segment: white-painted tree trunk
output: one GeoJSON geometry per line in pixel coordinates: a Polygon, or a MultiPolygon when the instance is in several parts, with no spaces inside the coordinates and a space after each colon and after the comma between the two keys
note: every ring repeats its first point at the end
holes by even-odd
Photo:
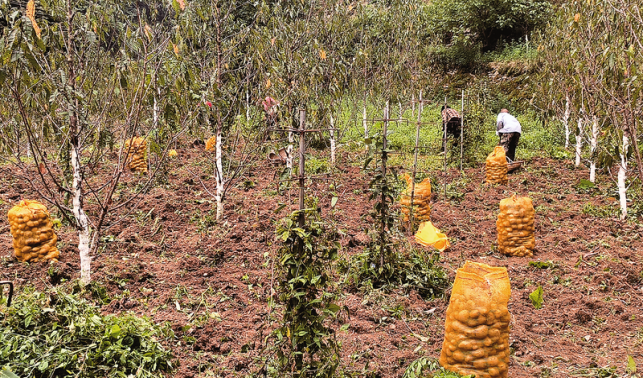
{"type": "Polygon", "coordinates": [[[246,89],[246,123],[249,124],[250,120],[250,100],[249,91],[250,90],[246,89]]]}
{"type": "Polygon", "coordinates": [[[221,138],[222,140],[221,122],[219,121],[217,126],[216,137],[215,149],[216,169],[215,175],[216,187],[216,193],[215,198],[217,207],[216,216],[217,221],[222,218],[223,212],[223,203],[224,183],[224,179],[222,161],[222,147],[221,138]]]}
{"type": "Polygon", "coordinates": [[[367,113],[366,106],[364,103],[363,110],[363,115],[362,122],[364,130],[364,138],[368,138],[369,136],[367,121],[367,113]]]}
{"type": "Polygon", "coordinates": [[[79,241],[78,245],[80,260],[80,277],[82,284],[89,284],[91,280],[91,267],[90,244],[90,229],[88,219],[82,207],[83,200],[81,168],[79,156],[78,146],[72,144],[71,155],[71,162],[73,170],[73,178],[72,189],[73,193],[72,210],[77,224],[79,241]]]}
{"type": "Polygon", "coordinates": [[[591,157],[590,166],[590,181],[595,184],[596,168],[596,153],[598,137],[598,118],[594,115],[592,125],[592,134],[590,148],[590,154],[591,152],[590,159],[591,157]]]}
{"type": "Polygon", "coordinates": [[[566,150],[569,146],[569,139],[571,132],[570,128],[569,128],[570,106],[570,102],[568,94],[566,97],[565,112],[563,118],[563,122],[565,130],[565,148],[566,150]]]}
{"type": "Polygon", "coordinates": [[[400,101],[398,101],[399,113],[399,119],[401,120],[403,117],[403,112],[402,105],[400,101]]]}
{"type": "Polygon", "coordinates": [[[294,134],[290,131],[288,134],[288,139],[289,143],[286,150],[287,156],[286,160],[286,164],[288,169],[292,169],[293,167],[293,152],[294,134]]]}
{"type": "Polygon", "coordinates": [[[153,103],[153,126],[155,130],[158,126],[158,117],[159,109],[158,105],[157,98],[160,98],[160,88],[156,88],[156,90],[154,94],[153,103]]]}
{"type": "Polygon", "coordinates": [[[578,133],[576,139],[576,152],[575,167],[579,167],[581,162],[582,146],[582,121],[581,117],[579,117],[578,122],[578,133]]]}
{"type": "Polygon", "coordinates": [[[335,162],[336,152],[335,135],[334,130],[335,128],[334,119],[331,113],[330,115],[330,140],[331,158],[331,162],[334,166],[335,162]]]}
{"type": "Polygon", "coordinates": [[[618,176],[618,186],[619,196],[621,215],[621,219],[625,219],[627,215],[627,204],[626,189],[627,167],[627,151],[629,147],[629,138],[624,132],[623,139],[623,144],[620,153],[621,163],[620,161],[618,176]]]}

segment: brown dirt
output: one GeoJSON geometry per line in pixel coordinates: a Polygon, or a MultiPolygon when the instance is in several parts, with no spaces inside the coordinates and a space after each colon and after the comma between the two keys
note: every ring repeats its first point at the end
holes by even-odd
{"type": "MultiPolygon", "coordinates": [[[[508,186],[483,186],[483,169],[468,169],[464,180],[457,171],[450,172],[451,179],[463,182],[462,199],[445,201],[439,195],[432,204],[432,221],[451,238],[451,250],[442,254],[441,263],[453,281],[455,270],[467,260],[507,267],[511,278],[511,377],[552,376],[599,376],[599,368],[616,366],[618,375],[623,377],[629,354],[643,367],[643,248],[641,223],[592,216],[581,211],[586,204],[616,207],[613,199],[599,193],[579,193],[574,187],[587,171],[573,169],[570,162],[536,158],[526,163],[525,168],[510,177],[508,186]],[[515,193],[532,197],[536,211],[536,250],[534,258],[508,258],[497,253],[495,224],[499,201],[515,193]],[[544,290],[544,307],[535,311],[527,295],[540,284],[544,290]],[[551,260],[557,265],[552,269],[539,269],[527,266],[532,260],[551,260]]],[[[181,362],[175,377],[240,376],[259,370],[262,346],[279,315],[279,309],[270,311],[266,301],[271,289],[272,259],[276,249],[274,238],[275,222],[287,214],[288,208],[275,215],[278,203],[295,204],[294,192],[281,196],[275,194],[274,167],[262,162],[245,177],[257,185],[248,189],[241,184],[232,190],[226,202],[225,220],[216,224],[210,219],[214,201],[184,167],[201,153],[202,147],[178,149],[180,161],[173,162],[168,185],[154,187],[145,195],[138,212],[108,230],[104,247],[93,262],[93,279],[103,284],[114,301],[102,308],[105,313],[131,312],[150,316],[156,322],[170,322],[177,338],[168,344],[181,362]]],[[[342,345],[343,368],[357,376],[400,377],[409,363],[421,356],[439,357],[443,335],[444,318],[449,296],[425,302],[416,292],[364,292],[346,289],[340,300],[350,310],[349,330],[337,333],[342,345]],[[397,319],[387,309],[402,305],[403,315],[397,319]],[[414,337],[410,331],[426,337],[426,342],[414,337]]],[[[349,256],[362,250],[368,227],[367,176],[351,165],[335,175],[335,185],[340,198],[334,211],[330,211],[330,194],[326,182],[312,184],[309,193],[319,197],[323,215],[342,231],[342,255],[349,256]]],[[[78,277],[79,263],[75,247],[77,237],[68,225],[59,230],[61,259],[51,267],[47,263],[25,264],[12,259],[10,228],[5,220],[0,225],[0,278],[13,280],[18,286],[31,285],[41,288],[78,277]]],[[[21,198],[32,198],[27,186],[4,176],[0,185],[0,211],[4,214],[21,198]]],[[[202,173],[207,185],[214,187],[209,175],[202,173]]],[[[598,178],[608,184],[609,178],[598,178]]]]}

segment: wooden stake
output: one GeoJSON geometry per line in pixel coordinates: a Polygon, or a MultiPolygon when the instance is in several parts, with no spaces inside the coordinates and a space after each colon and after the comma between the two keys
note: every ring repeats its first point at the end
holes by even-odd
{"type": "Polygon", "coordinates": [[[460,144],[460,171],[464,170],[463,169],[463,137],[464,131],[463,127],[464,119],[464,90],[462,90],[461,107],[461,122],[460,129],[461,127],[460,144]]]}
{"type": "Polygon", "coordinates": [[[305,135],[306,109],[300,109],[299,139],[299,198],[299,208],[300,212],[298,222],[299,220],[299,227],[303,228],[305,223],[305,217],[303,211],[305,207],[304,200],[305,191],[304,187],[305,181],[305,135]]]}
{"type": "MultiPolygon", "coordinates": [[[[447,195],[446,182],[447,160],[447,136],[446,127],[447,125],[443,118],[443,141],[444,161],[443,165],[444,179],[444,194],[445,200],[446,202],[447,195]]],[[[446,110],[447,104],[447,98],[445,95],[444,107],[446,110]]]]}
{"type": "MultiPolygon", "coordinates": [[[[380,246],[380,268],[382,268],[384,264],[384,255],[386,240],[385,241],[387,212],[388,212],[385,190],[382,190],[381,197],[381,226],[382,228],[380,238],[381,245],[380,246]]],[[[387,132],[389,117],[389,101],[387,101],[384,113],[383,135],[382,156],[382,188],[386,187],[387,150],[387,132]]]]}
{"type": "Polygon", "coordinates": [[[419,145],[419,141],[421,121],[421,117],[423,108],[422,97],[422,90],[420,90],[419,96],[418,113],[416,129],[416,135],[414,156],[414,160],[412,176],[411,194],[410,203],[409,222],[410,220],[410,229],[411,235],[413,232],[413,211],[415,183],[417,170],[417,165],[419,145]]]}

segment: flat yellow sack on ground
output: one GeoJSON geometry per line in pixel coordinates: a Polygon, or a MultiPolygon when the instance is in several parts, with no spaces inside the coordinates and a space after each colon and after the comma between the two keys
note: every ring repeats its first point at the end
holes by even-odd
{"type": "Polygon", "coordinates": [[[419,222],[422,222],[430,220],[430,210],[431,187],[430,178],[426,178],[421,182],[415,185],[414,191],[411,184],[413,184],[412,179],[407,173],[405,179],[408,185],[407,189],[401,194],[400,201],[401,209],[404,216],[404,221],[409,222],[411,203],[411,194],[413,191],[413,218],[419,222]]]}
{"type": "Polygon", "coordinates": [[[505,184],[508,182],[507,171],[507,164],[505,152],[504,147],[500,146],[496,146],[493,152],[487,157],[486,162],[486,183],[494,183],[505,184]]]}
{"type": "Polygon", "coordinates": [[[58,259],[60,254],[56,246],[57,240],[57,236],[54,232],[53,225],[46,207],[37,201],[23,200],[8,212],[11,233],[13,237],[14,256],[20,261],[33,262],[43,261],[53,259],[58,259]]]}
{"type": "Polygon", "coordinates": [[[504,199],[500,201],[500,212],[497,222],[498,244],[499,251],[505,255],[523,257],[532,257],[535,246],[534,225],[534,210],[532,200],[527,197],[516,197],[515,195],[510,198],[504,199]]]}
{"type": "Polygon", "coordinates": [[[509,278],[505,267],[495,267],[467,261],[463,268],[458,269],[446,315],[445,337],[439,361],[444,368],[464,375],[474,374],[479,378],[507,378],[508,366],[510,358],[509,335],[510,314],[507,307],[511,292],[509,278]]]}
{"type": "Polygon", "coordinates": [[[136,172],[147,173],[147,159],[146,155],[147,151],[147,143],[145,139],[140,137],[134,137],[134,138],[126,140],[125,145],[125,151],[131,158],[128,164],[128,167],[131,171],[136,172]]]}
{"type": "Polygon", "coordinates": [[[440,230],[434,227],[430,221],[420,224],[418,231],[415,235],[415,240],[420,244],[426,246],[430,246],[442,251],[450,247],[450,244],[446,235],[440,232],[440,230]]]}

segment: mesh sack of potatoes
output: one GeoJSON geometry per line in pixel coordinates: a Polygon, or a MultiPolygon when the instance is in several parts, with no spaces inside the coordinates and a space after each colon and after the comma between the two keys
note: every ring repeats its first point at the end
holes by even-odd
{"type": "Polygon", "coordinates": [[[444,368],[464,375],[474,374],[479,378],[488,378],[507,377],[510,356],[509,341],[509,332],[510,314],[507,307],[511,292],[509,278],[505,267],[495,267],[467,261],[463,268],[458,269],[446,314],[445,337],[439,361],[444,368]]]}
{"type": "Polygon", "coordinates": [[[216,136],[211,136],[206,142],[205,150],[208,151],[214,151],[216,146],[216,136]]]}
{"type": "Polygon", "coordinates": [[[33,262],[44,261],[58,258],[60,254],[56,246],[57,236],[53,229],[53,225],[46,207],[37,201],[27,200],[23,200],[8,212],[11,233],[13,237],[14,256],[20,261],[33,262]]]}
{"type": "Polygon", "coordinates": [[[510,198],[504,199],[500,201],[500,212],[497,221],[498,245],[499,251],[505,255],[521,257],[532,257],[535,246],[534,225],[534,210],[532,200],[527,197],[516,197],[515,195],[510,198]]]}
{"type": "Polygon", "coordinates": [[[407,173],[405,179],[408,185],[407,189],[401,194],[400,200],[401,210],[404,215],[404,221],[407,222],[409,221],[411,205],[411,195],[413,191],[413,214],[414,220],[421,223],[430,220],[430,214],[431,210],[430,206],[431,190],[431,185],[429,177],[425,179],[421,182],[415,185],[414,191],[411,184],[413,184],[412,179],[407,173]]]}
{"type": "Polygon", "coordinates": [[[145,139],[140,137],[134,137],[134,138],[126,140],[125,145],[125,150],[131,158],[128,164],[128,168],[133,172],[147,173],[147,143],[145,139]]]}
{"type": "Polygon", "coordinates": [[[496,146],[493,152],[487,157],[486,162],[486,183],[492,183],[505,184],[508,182],[507,171],[507,164],[505,152],[503,146],[496,146]]]}

